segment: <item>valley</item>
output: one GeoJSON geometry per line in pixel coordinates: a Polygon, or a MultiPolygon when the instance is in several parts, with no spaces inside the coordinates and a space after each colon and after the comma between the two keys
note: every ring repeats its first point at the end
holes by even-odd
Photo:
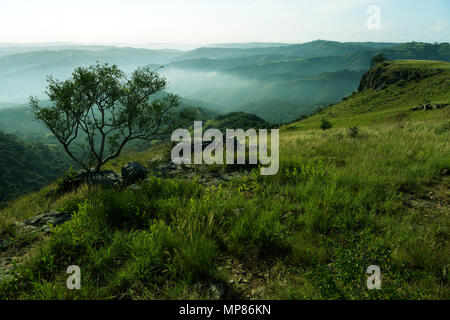
{"type": "MultiPolygon", "coordinates": [[[[85,184],[75,190],[52,199],[45,196],[57,187],[56,182],[10,202],[0,212],[0,236],[17,248],[31,246],[19,263],[12,263],[15,252],[6,254],[9,280],[0,282],[0,297],[6,299],[342,299],[448,299],[449,236],[450,108],[450,62],[404,59],[381,62],[371,67],[340,101],[298,115],[303,117],[280,126],[280,171],[276,176],[262,176],[257,169],[226,179],[228,166],[213,166],[196,171],[170,168],[170,175],[149,174],[145,179],[136,181],[137,187],[117,189],[85,184]],[[72,219],[51,229],[49,236],[25,232],[17,224],[48,211],[69,212],[72,219]],[[67,263],[83,266],[83,285],[80,291],[68,291],[65,286],[67,263]],[[366,271],[370,264],[379,266],[383,276],[382,290],[366,290],[366,271]],[[204,178],[217,176],[210,185],[204,178]]],[[[132,148],[104,168],[118,172],[129,162],[138,162],[150,169],[166,161],[168,145],[158,144],[145,148],[132,148]]],[[[263,119],[220,110],[220,114],[205,122],[215,127],[227,127],[236,122],[266,125],[263,119]]],[[[267,110],[272,112],[276,105],[268,104],[267,110]]],[[[202,56],[209,50],[191,53],[202,56]]]]}

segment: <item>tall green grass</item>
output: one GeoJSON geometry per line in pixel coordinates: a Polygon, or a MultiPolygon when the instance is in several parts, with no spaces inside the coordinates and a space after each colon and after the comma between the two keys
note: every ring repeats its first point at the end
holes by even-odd
{"type": "Polygon", "coordinates": [[[281,165],[279,174],[271,177],[260,176],[257,170],[243,180],[216,188],[206,189],[190,181],[153,179],[144,183],[141,191],[94,190],[79,197],[69,195],[58,203],[59,209],[74,211],[74,219],[55,229],[50,239],[35,251],[31,259],[15,271],[15,281],[0,286],[1,298],[66,298],[139,299],[208,298],[207,286],[211,283],[222,283],[229,297],[236,297],[235,288],[228,281],[231,275],[219,268],[220,256],[230,256],[246,263],[255,262],[275,267],[281,264],[286,268],[284,275],[289,283],[277,282],[269,284],[267,297],[284,298],[356,299],[389,298],[448,298],[449,232],[449,209],[445,207],[431,217],[425,218],[420,208],[409,208],[404,204],[405,194],[420,195],[426,186],[442,183],[442,174],[450,168],[448,113],[446,118],[423,121],[360,127],[356,137],[341,129],[286,132],[281,139],[281,165]],[[66,269],[71,264],[79,265],[83,273],[82,288],[78,293],[65,289],[66,269]],[[383,275],[383,289],[375,292],[367,290],[365,283],[367,266],[380,265],[383,275]]]}
{"type": "MultiPolygon", "coordinates": [[[[12,271],[13,281],[0,283],[0,298],[39,299],[214,299],[207,288],[212,284],[220,284],[224,289],[224,298],[242,298],[242,286],[229,281],[236,276],[234,268],[224,268],[227,259],[235,259],[250,273],[264,272],[269,275],[259,286],[264,285],[264,298],[285,299],[449,299],[450,233],[449,203],[450,171],[450,110],[446,109],[412,113],[409,108],[423,102],[449,102],[448,83],[433,83],[448,79],[448,72],[413,84],[392,85],[383,92],[367,91],[358,94],[316,116],[282,128],[280,139],[280,172],[274,176],[260,176],[258,169],[242,179],[217,187],[205,188],[193,181],[154,178],[142,183],[141,191],[92,189],[85,186],[53,202],[44,199],[48,188],[14,202],[0,211],[0,231],[3,237],[19,237],[13,221],[24,219],[49,208],[73,212],[73,220],[55,228],[49,239],[36,245],[31,257],[12,271]],[[80,265],[82,273],[81,291],[66,290],[66,267],[73,264],[80,265]],[[371,265],[380,265],[383,281],[381,290],[369,291],[366,285],[366,270],[371,265]],[[324,132],[318,127],[325,115],[334,127],[324,132]]],[[[116,168],[134,157],[143,162],[158,150],[125,155],[110,166],[116,168]]],[[[431,68],[422,62],[399,62],[393,68],[431,68]]],[[[435,68],[448,68],[448,64],[432,63],[435,68]]]]}

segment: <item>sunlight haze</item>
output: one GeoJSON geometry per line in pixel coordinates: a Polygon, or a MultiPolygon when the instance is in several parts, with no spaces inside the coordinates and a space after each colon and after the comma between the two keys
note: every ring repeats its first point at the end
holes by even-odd
{"type": "Polygon", "coordinates": [[[425,2],[398,0],[346,0],[342,1],[320,0],[315,1],[289,0],[219,0],[212,1],[200,0],[154,0],[150,1],[136,0],[124,1],[112,0],[80,1],[68,0],[46,0],[38,1],[16,0],[0,0],[0,43],[68,42],[106,44],[143,45],[152,43],[167,44],[184,44],[193,47],[213,43],[244,42],[278,42],[297,43],[320,39],[342,41],[369,41],[402,42],[412,41],[441,42],[450,40],[450,2],[445,0],[433,0],[425,2]],[[368,18],[367,9],[371,5],[377,5],[381,10],[381,28],[377,30],[368,29],[366,23],[368,18]]]}

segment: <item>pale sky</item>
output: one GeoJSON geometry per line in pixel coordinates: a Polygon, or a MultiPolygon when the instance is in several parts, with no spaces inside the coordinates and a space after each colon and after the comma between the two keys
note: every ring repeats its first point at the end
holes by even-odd
{"type": "Polygon", "coordinates": [[[60,0],[0,0],[0,43],[60,42],[130,44],[165,43],[202,44],[237,42],[279,42],[300,43],[318,39],[344,41],[373,41],[396,42],[418,41],[433,42],[450,42],[450,0],[245,0],[60,0]],[[371,5],[378,5],[381,11],[381,28],[373,30],[367,27],[368,14],[366,9],[371,5]]]}

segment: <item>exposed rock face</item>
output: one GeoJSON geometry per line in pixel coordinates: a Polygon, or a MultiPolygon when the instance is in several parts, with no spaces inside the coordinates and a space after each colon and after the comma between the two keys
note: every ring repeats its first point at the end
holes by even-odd
{"type": "Polygon", "coordinates": [[[164,162],[164,158],[162,156],[158,156],[152,159],[148,160],[147,164],[147,168],[148,167],[150,168],[155,166],[159,163],[164,162]]]}
{"type": "Polygon", "coordinates": [[[112,187],[115,186],[120,187],[122,184],[122,179],[120,175],[114,171],[110,170],[106,171],[102,171],[98,173],[93,175],[89,178],[88,182],[95,185],[100,185],[108,187],[112,187]]]}
{"type": "Polygon", "coordinates": [[[215,185],[219,185],[240,177],[249,174],[247,166],[241,166],[229,167],[235,169],[231,172],[226,172],[212,171],[210,166],[206,165],[175,165],[170,159],[166,162],[163,162],[153,168],[147,178],[154,176],[164,178],[178,178],[190,180],[197,179],[199,184],[207,187],[215,185]]]}
{"type": "Polygon", "coordinates": [[[32,231],[38,231],[48,233],[51,229],[50,225],[53,226],[57,226],[64,223],[64,222],[68,221],[72,218],[70,214],[65,212],[52,211],[44,213],[28,219],[23,222],[23,227],[32,231]]]}
{"type": "Polygon", "coordinates": [[[138,184],[133,184],[129,186],[126,189],[131,191],[138,192],[142,189],[141,188],[138,184]]]}
{"type": "Polygon", "coordinates": [[[428,103],[417,107],[411,108],[411,111],[418,111],[422,110],[423,111],[427,111],[441,109],[445,107],[449,106],[449,104],[432,104],[428,103]]]}
{"type": "MultiPolygon", "coordinates": [[[[9,239],[0,240],[0,282],[7,282],[13,280],[14,278],[10,273],[15,267],[15,263],[19,263],[28,256],[32,249],[32,244],[27,244],[25,245],[15,240],[9,239]]],[[[60,225],[73,218],[69,213],[56,211],[50,211],[28,219],[23,222],[17,222],[16,226],[26,233],[49,233],[52,227],[60,225]]]]}
{"type": "Polygon", "coordinates": [[[108,187],[115,186],[120,187],[122,184],[122,178],[119,174],[111,170],[101,171],[95,174],[93,170],[89,173],[83,170],[82,170],[77,173],[74,183],[80,185],[84,182],[94,185],[100,185],[108,187]]]}
{"type": "Polygon", "coordinates": [[[111,170],[88,174],[84,171],[80,171],[75,180],[75,184],[80,185],[85,181],[93,185],[100,185],[104,187],[111,187],[126,188],[135,191],[140,191],[138,181],[154,176],[164,178],[178,178],[191,180],[198,179],[198,183],[207,186],[218,185],[227,182],[244,175],[248,174],[252,166],[246,165],[231,165],[227,167],[227,172],[220,172],[207,165],[175,165],[170,159],[166,161],[159,157],[148,161],[149,168],[145,167],[139,163],[135,162],[131,162],[122,167],[121,174],[111,170]]]}
{"type": "Polygon", "coordinates": [[[394,84],[415,82],[443,73],[444,71],[440,69],[419,70],[412,68],[398,68],[391,62],[383,62],[385,63],[380,63],[373,67],[363,75],[358,90],[360,92],[369,89],[380,91],[385,89],[389,86],[394,84]]]}
{"type": "Polygon", "coordinates": [[[149,172],[150,171],[139,163],[135,162],[131,162],[122,167],[121,172],[124,186],[125,185],[130,185],[138,181],[139,180],[144,179],[149,172]]]}

